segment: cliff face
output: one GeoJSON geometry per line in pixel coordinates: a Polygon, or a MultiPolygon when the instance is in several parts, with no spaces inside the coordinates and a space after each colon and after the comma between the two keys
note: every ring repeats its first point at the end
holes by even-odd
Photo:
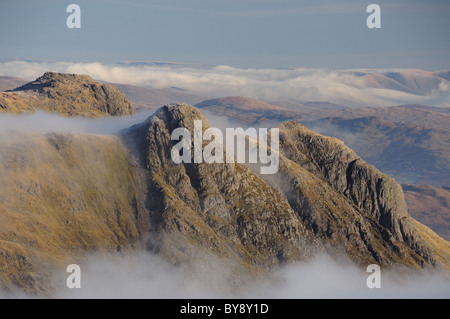
{"type": "Polygon", "coordinates": [[[80,258],[87,252],[112,252],[140,248],[156,252],[175,264],[183,264],[207,254],[220,257],[235,265],[232,279],[239,286],[247,276],[261,275],[285,263],[309,259],[317,253],[326,251],[333,255],[344,253],[360,265],[377,263],[383,266],[398,265],[414,268],[449,268],[449,244],[428,229],[411,219],[407,212],[401,188],[396,182],[365,163],[339,140],[322,136],[295,122],[287,122],[280,126],[280,168],[278,174],[260,176],[249,167],[239,164],[173,163],[170,150],[178,141],[171,141],[171,134],[177,127],[186,127],[192,134],[195,119],[203,122],[203,131],[210,126],[199,110],[184,104],[177,104],[164,107],[145,121],[122,132],[120,136],[73,135],[66,134],[16,135],[4,139],[0,155],[0,284],[6,288],[17,285],[27,290],[44,293],[52,288],[46,280],[54,270],[80,258]]]}
{"type": "Polygon", "coordinates": [[[130,115],[135,113],[134,108],[128,100],[123,92],[111,85],[101,84],[93,80],[90,76],[84,75],[67,74],[48,72],[36,80],[19,87],[11,91],[0,93],[0,112],[11,112],[15,113],[30,112],[41,110],[58,113],[65,116],[82,116],[94,118],[104,116],[115,116],[130,115]]]}

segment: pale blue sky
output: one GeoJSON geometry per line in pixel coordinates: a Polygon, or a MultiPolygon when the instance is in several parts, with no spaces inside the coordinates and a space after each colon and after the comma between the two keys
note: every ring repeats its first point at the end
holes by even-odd
{"type": "Polygon", "coordinates": [[[375,0],[367,1],[305,0],[149,0],[70,0],[0,0],[0,58],[42,59],[60,61],[96,61],[106,63],[113,63],[126,60],[141,61],[169,61],[247,67],[321,67],[338,69],[349,68],[418,68],[433,70],[450,68],[450,0],[375,0]],[[366,27],[366,6],[371,3],[380,4],[382,11],[382,29],[371,30],[366,27]],[[66,28],[66,8],[71,2],[80,5],[82,12],[82,28],[78,30],[66,28]]]}

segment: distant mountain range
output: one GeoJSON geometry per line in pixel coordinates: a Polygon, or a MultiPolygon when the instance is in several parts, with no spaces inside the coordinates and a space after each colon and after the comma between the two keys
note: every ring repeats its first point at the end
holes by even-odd
{"type": "Polygon", "coordinates": [[[249,125],[275,124],[290,119],[297,119],[301,117],[301,113],[295,110],[290,110],[283,107],[267,103],[254,99],[242,97],[226,97],[224,98],[218,98],[204,101],[195,105],[197,107],[214,115],[225,116],[234,120],[240,124],[249,125]]]}
{"type": "Polygon", "coordinates": [[[179,102],[184,102],[190,104],[195,104],[205,100],[205,97],[198,96],[177,88],[155,89],[138,86],[124,84],[110,83],[110,84],[115,86],[124,92],[127,97],[132,103],[136,110],[147,109],[154,109],[167,104],[179,102]]]}
{"type": "MultiPolygon", "coordinates": [[[[280,166],[277,174],[263,176],[254,166],[235,163],[176,163],[171,159],[172,133],[176,128],[185,127],[193,134],[195,119],[203,122],[203,131],[209,127],[208,121],[197,108],[180,103],[160,107],[152,117],[115,135],[66,134],[60,133],[41,134],[7,133],[1,136],[0,173],[0,286],[4,288],[20,287],[24,291],[46,296],[56,289],[50,278],[53,271],[83,258],[88,253],[116,254],[135,249],[149,250],[178,265],[201,259],[206,255],[230,261],[230,280],[237,288],[254,276],[264,276],[286,263],[309,260],[324,252],[336,258],[345,256],[364,269],[368,264],[375,263],[387,268],[404,267],[418,271],[450,271],[450,244],[409,215],[401,185],[366,162],[340,140],[314,132],[295,120],[278,124],[280,140],[280,166]]],[[[37,86],[37,95],[50,105],[61,106],[43,108],[69,116],[76,113],[94,117],[117,116],[117,112],[107,114],[109,98],[120,96],[116,91],[110,96],[110,89],[83,76],[50,73],[17,91],[26,91],[37,86]]],[[[250,114],[286,110],[252,100],[244,106],[250,114]]],[[[131,110],[130,102],[126,99],[115,105],[114,110],[131,110]]],[[[231,98],[222,103],[243,102],[240,98],[231,98]]],[[[229,106],[222,104],[215,106],[227,112],[229,106]]]]}
{"type": "MultiPolygon", "coordinates": [[[[309,102],[279,101],[277,105],[245,97],[228,97],[205,100],[205,98],[176,88],[154,89],[122,84],[113,84],[123,91],[136,109],[155,109],[166,104],[181,102],[193,104],[208,114],[227,117],[244,126],[260,125],[271,126],[290,120],[296,120],[324,134],[338,137],[370,163],[392,176],[402,183],[417,184],[427,184],[437,187],[450,185],[450,108],[432,107],[421,105],[408,105],[389,107],[349,108],[327,102],[309,102]]],[[[23,110],[31,110],[24,97],[27,91],[27,98],[36,99],[36,94],[30,95],[33,89],[19,88],[13,92],[0,93],[0,111],[12,103],[23,110]]],[[[1,77],[0,86],[12,90],[18,84],[23,84],[22,80],[15,78],[1,77]]],[[[392,72],[384,74],[383,77],[391,78],[408,85],[408,72],[404,71],[400,76],[392,72]]],[[[432,73],[416,71],[414,79],[421,76],[425,79],[438,76],[444,78],[449,73],[445,71],[432,73]]],[[[380,77],[380,73],[363,72],[358,70],[357,74],[362,77],[371,76],[380,77]]],[[[417,80],[416,89],[426,87],[417,80]]],[[[43,105],[49,105],[44,101],[43,105]]]]}
{"type": "Polygon", "coordinates": [[[448,81],[448,71],[431,72],[417,69],[412,69],[408,70],[402,70],[394,71],[396,70],[380,71],[355,71],[353,74],[364,79],[368,87],[377,88],[383,88],[415,94],[424,95],[430,94],[438,88],[443,79],[448,81]]]}

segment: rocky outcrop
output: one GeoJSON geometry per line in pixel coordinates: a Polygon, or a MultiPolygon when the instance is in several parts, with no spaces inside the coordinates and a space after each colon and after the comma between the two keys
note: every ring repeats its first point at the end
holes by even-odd
{"type": "Polygon", "coordinates": [[[205,249],[219,256],[238,261],[242,267],[255,271],[277,267],[280,263],[309,258],[312,251],[320,249],[319,243],[305,227],[289,205],[287,198],[282,194],[274,190],[242,164],[208,164],[204,163],[176,164],[172,161],[170,153],[172,147],[176,142],[170,140],[172,131],[179,127],[189,128],[193,136],[194,120],[202,120],[204,132],[209,126],[208,121],[199,111],[189,105],[179,104],[164,107],[153,116],[143,123],[131,128],[124,133],[124,138],[134,150],[142,165],[148,171],[148,204],[152,220],[148,245],[149,249],[156,251],[177,262],[191,256],[186,244],[205,249]]]}
{"type": "Polygon", "coordinates": [[[87,117],[116,116],[130,115],[135,113],[135,109],[128,100],[123,92],[111,85],[102,84],[95,81],[89,76],[85,75],[67,74],[48,72],[42,76],[31,82],[17,88],[11,91],[1,93],[0,98],[0,111],[18,113],[42,110],[58,113],[67,116],[83,116],[87,117]]]}
{"type": "MultiPolygon", "coordinates": [[[[202,120],[204,130],[210,126],[204,116],[191,106],[180,104],[165,107],[147,121],[128,130],[125,135],[128,145],[133,145],[141,164],[149,174],[149,204],[154,220],[152,233],[159,234],[159,241],[150,243],[151,249],[164,252],[167,256],[173,256],[174,242],[167,239],[167,235],[180,232],[189,239],[183,241],[198,244],[223,256],[231,256],[237,251],[259,251],[258,255],[247,254],[248,258],[241,258],[242,262],[273,267],[276,263],[276,251],[297,251],[295,255],[282,257],[283,261],[291,261],[301,258],[309,258],[304,249],[290,245],[296,242],[310,242],[309,246],[324,247],[332,253],[342,249],[355,261],[361,264],[378,263],[383,265],[398,264],[416,268],[440,266],[448,267],[448,260],[435,253],[420,235],[407,211],[401,188],[396,182],[363,161],[339,140],[322,136],[295,122],[288,122],[280,126],[280,171],[274,176],[263,176],[259,177],[240,164],[174,164],[170,157],[170,151],[174,143],[170,138],[171,132],[177,127],[187,127],[192,133],[194,120],[202,120]],[[233,238],[233,245],[221,246],[223,223],[228,225],[227,238],[233,238]],[[311,232],[316,239],[315,244],[310,238],[311,232]],[[265,261],[256,263],[263,254],[265,261]],[[198,223],[197,227],[191,225],[193,219],[198,223]],[[268,225],[278,225],[270,231],[268,225]],[[206,232],[210,239],[202,238],[206,232]],[[215,219],[211,225],[211,216],[215,219]],[[288,244],[285,248],[280,243],[288,244]],[[241,216],[237,220],[232,217],[241,216]]],[[[443,244],[442,249],[447,252],[448,247],[443,244]]],[[[187,249],[177,248],[177,253],[187,249]]]]}
{"type": "Polygon", "coordinates": [[[401,186],[393,179],[379,171],[373,166],[366,163],[338,139],[323,136],[308,129],[299,123],[295,122],[288,122],[280,125],[280,146],[283,155],[307,170],[327,183],[336,191],[350,200],[363,215],[366,211],[385,230],[382,234],[384,240],[388,242],[397,241],[405,244],[410,248],[427,263],[436,264],[436,256],[430,249],[424,240],[418,233],[408,212],[401,186]]]}

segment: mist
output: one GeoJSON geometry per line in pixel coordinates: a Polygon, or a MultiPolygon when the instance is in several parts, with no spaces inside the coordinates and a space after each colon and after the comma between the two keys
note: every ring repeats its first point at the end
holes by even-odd
{"type": "MultiPolygon", "coordinates": [[[[81,289],[70,289],[63,287],[69,274],[62,271],[55,275],[61,285],[49,298],[87,298],[91,299],[102,298],[165,299],[232,298],[269,299],[342,298],[450,298],[450,283],[447,277],[431,274],[413,274],[400,276],[392,270],[381,270],[381,288],[369,289],[365,283],[370,273],[365,272],[349,262],[337,261],[325,255],[319,256],[309,262],[302,262],[283,267],[264,278],[250,280],[240,287],[232,286],[231,281],[233,261],[220,259],[216,257],[202,258],[201,261],[184,266],[175,266],[155,255],[145,252],[135,252],[128,255],[109,257],[91,255],[81,265],[81,289]]],[[[16,292],[0,293],[0,298],[34,298],[25,294],[16,292]]]]}
{"type": "MultiPolygon", "coordinates": [[[[8,131],[12,132],[33,133],[43,134],[52,133],[78,133],[108,135],[115,134],[136,124],[141,123],[154,114],[159,108],[149,110],[143,109],[130,116],[114,117],[105,117],[92,119],[84,117],[67,117],[54,113],[50,113],[43,111],[37,111],[33,113],[24,113],[18,114],[4,113],[0,113],[0,132],[4,132],[8,131]]],[[[207,110],[200,110],[212,127],[216,127],[224,131],[227,128],[235,128],[242,127],[246,129],[248,126],[243,125],[226,116],[218,116],[207,110]]],[[[269,123],[265,123],[265,127],[270,127],[269,123]]]]}
{"type": "Polygon", "coordinates": [[[9,131],[15,131],[29,133],[37,133],[44,134],[53,132],[64,133],[108,134],[114,134],[135,124],[141,123],[155,112],[155,110],[142,110],[131,116],[117,117],[106,117],[94,119],[79,117],[68,118],[57,114],[53,114],[42,111],[38,111],[34,113],[25,113],[17,115],[13,114],[4,114],[0,113],[0,132],[9,131]]]}
{"type": "MultiPolygon", "coordinates": [[[[143,253],[131,259],[113,260],[95,258],[88,264],[84,279],[84,288],[70,291],[63,290],[56,297],[71,298],[210,298],[329,298],[450,298],[450,282],[436,275],[414,275],[401,279],[396,278],[394,273],[382,272],[381,289],[369,289],[365,283],[370,273],[365,273],[349,262],[337,262],[326,256],[320,256],[308,263],[299,263],[279,269],[267,278],[248,282],[241,288],[232,287],[230,277],[231,271],[227,261],[212,257],[184,268],[176,267],[149,253],[143,253]]],[[[228,261],[232,266],[234,261],[228,261]]]]}

